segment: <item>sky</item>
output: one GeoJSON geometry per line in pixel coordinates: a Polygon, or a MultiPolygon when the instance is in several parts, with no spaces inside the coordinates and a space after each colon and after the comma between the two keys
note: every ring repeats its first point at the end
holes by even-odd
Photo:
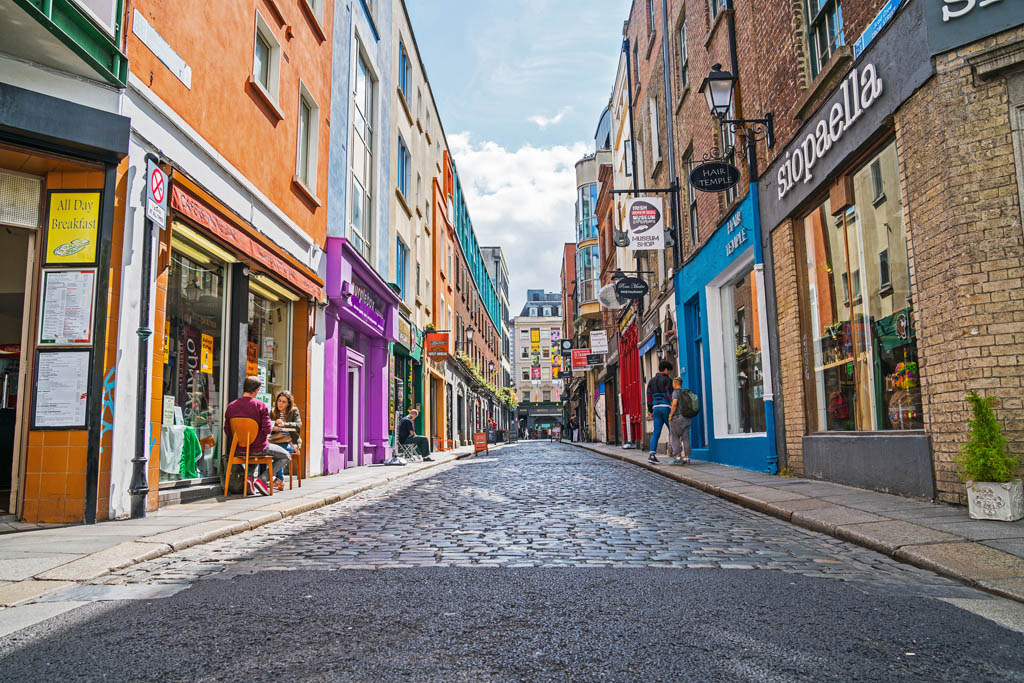
{"type": "Polygon", "coordinates": [[[481,246],[501,246],[510,272],[510,304],[513,317],[522,309],[527,288],[560,291],[562,243],[574,240],[575,162],[594,149],[594,131],[612,90],[622,39],[622,28],[632,0],[406,0],[416,39],[455,164],[466,193],[470,216],[481,246]]]}

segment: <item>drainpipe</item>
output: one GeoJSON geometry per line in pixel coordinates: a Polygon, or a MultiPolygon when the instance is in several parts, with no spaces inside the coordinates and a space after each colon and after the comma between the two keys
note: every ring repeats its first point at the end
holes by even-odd
{"type": "MultiPolygon", "coordinates": [[[[762,344],[761,357],[764,391],[763,400],[766,423],[766,435],[768,443],[768,470],[770,474],[777,474],[779,470],[775,422],[774,399],[774,378],[772,372],[772,358],[767,316],[767,302],[764,275],[764,262],[759,204],[759,174],[756,143],[747,139],[745,145],[747,154],[749,185],[753,215],[755,284],[761,312],[759,323],[759,330],[762,344]]],[[[727,17],[728,22],[730,59],[733,75],[739,76],[734,12],[727,17]]],[[[734,2],[730,0],[728,9],[733,10],[734,2]]]]}
{"type": "MultiPolygon", "coordinates": [[[[150,303],[152,264],[153,221],[148,216],[144,218],[143,236],[142,273],[139,325],[137,335],[139,340],[138,355],[138,365],[135,453],[132,459],[133,470],[129,491],[131,500],[130,507],[130,515],[132,519],[146,517],[146,500],[149,492],[147,467],[148,463],[147,450],[147,423],[146,414],[149,397],[148,385],[149,381],[150,339],[152,332],[150,326],[150,303]]],[[[160,161],[154,154],[146,153],[145,159],[156,164],[160,161]]]]}
{"type": "Polygon", "coordinates": [[[680,227],[678,179],[675,161],[674,139],[672,111],[672,95],[670,65],[670,53],[668,31],[667,0],[662,0],[662,35],[664,98],[665,119],[667,135],[667,145],[670,185],[674,191],[670,193],[672,213],[675,225],[673,253],[675,269],[679,269],[681,261],[681,232],[680,227]]]}

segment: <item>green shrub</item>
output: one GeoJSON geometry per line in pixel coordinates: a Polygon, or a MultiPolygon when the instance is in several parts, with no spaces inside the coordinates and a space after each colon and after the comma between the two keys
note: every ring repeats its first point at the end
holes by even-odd
{"type": "Polygon", "coordinates": [[[963,455],[954,459],[960,467],[959,477],[965,481],[994,482],[1007,482],[1011,480],[1019,464],[1019,457],[1006,453],[1006,439],[1002,434],[993,409],[994,398],[980,396],[973,391],[966,396],[974,414],[970,422],[970,440],[960,447],[963,455]]]}

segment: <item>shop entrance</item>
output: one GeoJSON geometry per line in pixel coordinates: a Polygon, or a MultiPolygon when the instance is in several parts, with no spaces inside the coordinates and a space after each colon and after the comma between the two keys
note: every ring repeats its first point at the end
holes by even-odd
{"type": "Polygon", "coordinates": [[[17,493],[13,484],[18,476],[17,465],[21,449],[23,414],[25,408],[23,371],[26,365],[22,352],[25,346],[27,275],[34,271],[35,253],[35,233],[4,226],[0,230],[0,515],[12,514],[15,510],[17,493]]]}

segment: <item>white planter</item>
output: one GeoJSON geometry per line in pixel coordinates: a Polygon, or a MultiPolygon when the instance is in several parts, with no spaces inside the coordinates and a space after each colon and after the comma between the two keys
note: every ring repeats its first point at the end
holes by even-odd
{"type": "Polygon", "coordinates": [[[1004,483],[966,481],[969,505],[969,516],[973,519],[980,519],[1004,521],[1016,521],[1024,517],[1024,489],[1021,478],[1004,483]]]}

